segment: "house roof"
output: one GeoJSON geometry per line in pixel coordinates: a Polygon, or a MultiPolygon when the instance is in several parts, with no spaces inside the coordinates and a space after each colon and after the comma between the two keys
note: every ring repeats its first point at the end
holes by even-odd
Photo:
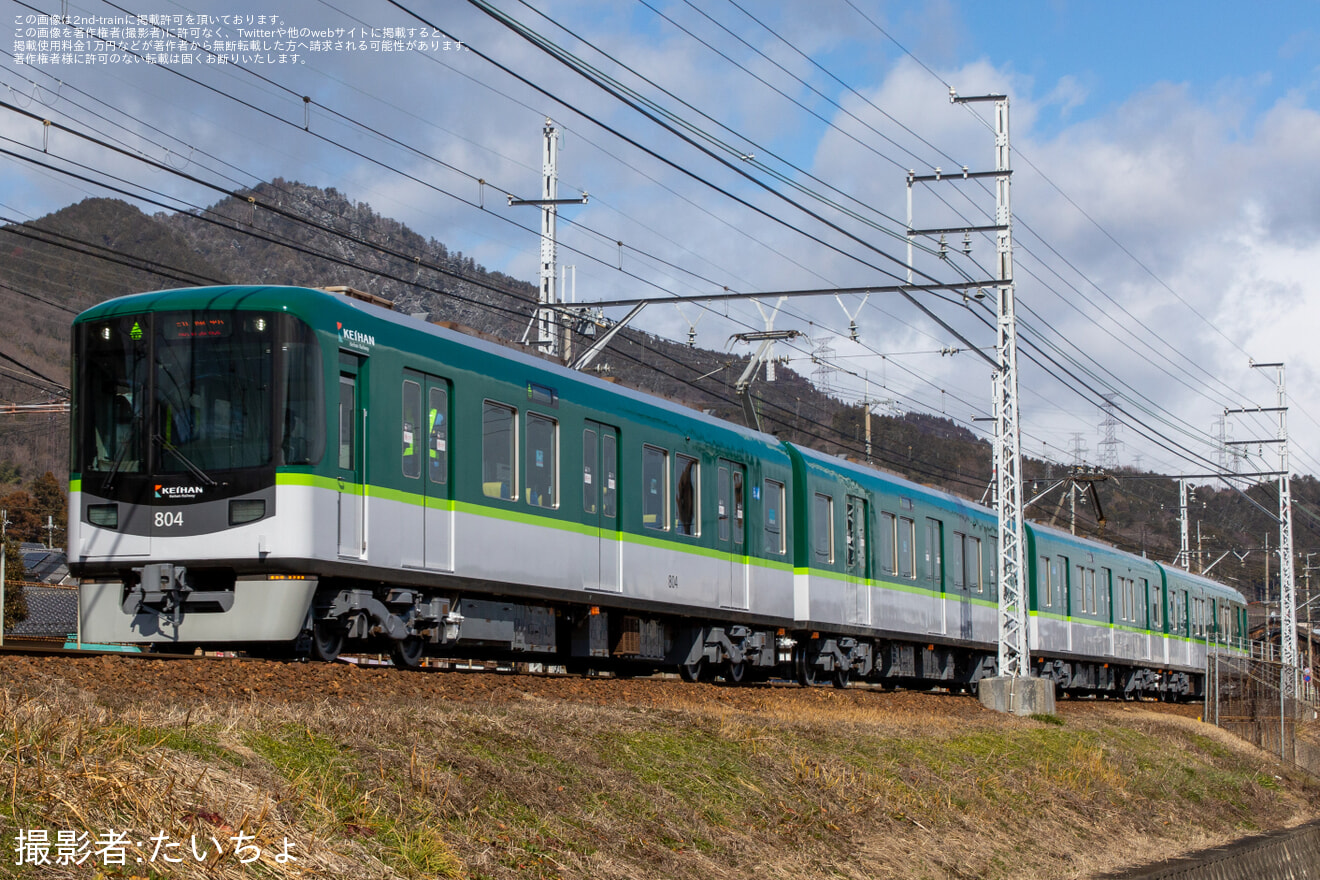
{"type": "Polygon", "coordinates": [[[78,591],[72,589],[51,587],[26,586],[24,590],[29,615],[8,631],[6,635],[37,637],[64,637],[77,630],[78,591]]]}

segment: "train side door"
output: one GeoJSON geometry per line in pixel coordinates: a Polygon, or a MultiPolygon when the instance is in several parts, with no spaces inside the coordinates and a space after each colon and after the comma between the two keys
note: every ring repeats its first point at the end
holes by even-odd
{"type": "Polygon", "coordinates": [[[867,517],[867,501],[857,496],[848,495],[846,500],[845,535],[846,612],[847,622],[868,627],[871,622],[871,592],[869,580],[867,543],[866,539],[867,517]]]}
{"type": "Polygon", "coordinates": [[[365,359],[346,352],[339,352],[338,455],[338,555],[364,560],[367,555],[366,531],[367,523],[366,494],[367,464],[367,420],[365,359]]]}
{"type": "Polygon", "coordinates": [[[722,555],[727,553],[728,565],[720,564],[718,568],[718,593],[721,607],[746,609],[748,605],[746,550],[746,518],[745,471],[744,466],[721,458],[717,466],[717,549],[722,555]]]}
{"type": "Polygon", "coordinates": [[[615,592],[621,591],[622,542],[618,527],[618,433],[616,428],[587,420],[583,433],[582,483],[584,520],[590,530],[594,526],[594,550],[582,554],[584,588],[615,592]]]}
{"type": "Polygon", "coordinates": [[[926,522],[926,542],[924,584],[930,592],[931,597],[927,609],[927,631],[933,634],[944,634],[946,630],[944,591],[945,586],[944,579],[943,548],[944,542],[943,521],[927,517],[926,522]]]}
{"type": "Polygon", "coordinates": [[[402,471],[407,493],[417,500],[403,508],[402,521],[397,524],[397,534],[401,549],[401,564],[406,567],[443,571],[453,571],[453,512],[451,503],[448,447],[450,418],[449,407],[449,384],[445,379],[405,370],[402,385],[402,471]]]}
{"type": "Polygon", "coordinates": [[[450,472],[450,389],[448,381],[428,375],[425,380],[425,406],[423,427],[425,431],[425,454],[424,565],[428,570],[453,571],[455,566],[454,553],[454,513],[452,501],[452,478],[450,472]]]}

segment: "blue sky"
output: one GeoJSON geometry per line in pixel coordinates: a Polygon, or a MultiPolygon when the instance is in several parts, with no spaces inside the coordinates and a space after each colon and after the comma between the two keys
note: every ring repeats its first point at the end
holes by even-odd
{"type": "Polygon", "coordinates": [[[961,21],[956,57],[981,56],[1005,64],[1043,86],[1072,78],[1088,94],[1088,101],[1070,114],[1072,121],[1104,113],[1159,81],[1188,85],[1196,96],[1206,97],[1224,89],[1247,89],[1262,108],[1291,90],[1310,89],[1309,104],[1315,106],[1320,43],[1320,10],[1311,2],[1288,2],[1263,5],[1232,2],[1125,2],[1078,2],[956,3],[953,14],[961,21]]]}
{"type": "MultiPolygon", "coordinates": [[[[1314,3],[491,0],[495,7],[633,86],[699,129],[720,134],[730,168],[685,144],[562,67],[468,3],[411,3],[412,9],[481,52],[304,54],[300,64],[165,69],[19,65],[0,56],[0,77],[12,102],[77,128],[107,133],[188,171],[235,187],[278,176],[334,188],[482,263],[534,282],[539,245],[532,209],[502,209],[503,193],[531,196],[539,189],[540,127],[550,115],[562,129],[561,196],[576,188],[592,192],[591,204],[564,213],[561,262],[577,266],[579,300],[883,283],[883,269],[904,258],[905,168],[989,167],[994,148],[984,119],[950,106],[946,82],[964,94],[1006,90],[1011,95],[1019,301],[1027,308],[1027,333],[1066,354],[1085,386],[1057,380],[1058,366],[1028,362],[1023,369],[1027,451],[1060,458],[1077,433],[1095,457],[1100,393],[1117,392],[1129,411],[1124,462],[1203,471],[1212,421],[1230,405],[1270,402],[1274,389],[1247,360],[1287,360],[1299,470],[1320,471],[1320,359],[1306,329],[1320,322],[1313,268],[1320,262],[1320,17],[1314,3]],[[373,164],[303,131],[302,95],[313,97],[311,130],[379,160],[373,164]],[[1200,450],[1201,465],[1183,463],[1158,437],[1200,450]],[[559,104],[497,68],[495,62],[562,99],[559,104]],[[817,114],[807,113],[741,68],[751,70],[817,114]],[[753,24],[739,7],[760,17],[792,46],[753,24]],[[799,51],[860,94],[848,94],[799,51]],[[710,46],[660,20],[652,6],[710,46]],[[665,96],[635,76],[645,74],[676,97],[665,96]],[[633,70],[591,52],[585,38],[633,70]],[[588,115],[628,136],[633,145],[600,128],[588,115]],[[468,205],[486,180],[485,208],[468,205]]],[[[936,411],[981,429],[990,387],[983,362],[938,351],[963,344],[902,302],[878,298],[794,302],[775,320],[812,336],[780,352],[809,376],[813,349],[831,345],[837,370],[828,379],[846,399],[860,396],[863,373],[900,409],[936,411]],[[845,339],[849,314],[857,314],[863,345],[845,339]]],[[[326,26],[417,26],[420,21],[379,0],[350,5],[299,0],[160,0],[157,11],[178,14],[279,13],[288,24],[326,26]]],[[[57,137],[42,154],[42,131],[17,118],[5,119],[9,146],[45,160],[77,162],[168,193],[183,208],[215,202],[215,196],[138,163],[57,137]]],[[[4,159],[0,205],[6,218],[29,219],[92,195],[107,194],[55,172],[4,159]]],[[[983,216],[994,204],[983,190],[916,194],[917,226],[983,216]]],[[[707,311],[699,324],[699,344],[724,348],[730,333],[764,325],[751,305],[707,311]]],[[[978,239],[971,260],[919,258],[924,270],[985,276],[993,243],[978,239]]],[[[647,328],[681,339],[700,310],[648,309],[647,328]]],[[[988,344],[984,329],[957,301],[931,304],[969,339],[988,344]]],[[[69,0],[70,14],[117,14],[98,0],[69,0]]],[[[1234,425],[1238,438],[1273,429],[1247,420],[1234,425]]]]}

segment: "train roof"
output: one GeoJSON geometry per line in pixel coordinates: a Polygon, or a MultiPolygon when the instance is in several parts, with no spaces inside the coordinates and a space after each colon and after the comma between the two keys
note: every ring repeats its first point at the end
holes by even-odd
{"type": "Polygon", "coordinates": [[[904,477],[860,463],[795,444],[786,444],[803,457],[808,464],[830,472],[845,474],[861,485],[883,484],[889,491],[908,492],[947,507],[960,509],[972,514],[994,519],[996,515],[994,511],[967,499],[940,489],[921,484],[904,477]]]}
{"type": "Polygon", "coordinates": [[[232,285],[173,289],[123,296],[93,306],[75,318],[75,324],[146,311],[180,309],[239,309],[285,311],[300,317],[316,329],[333,333],[333,328],[321,326],[322,322],[338,319],[326,310],[329,305],[352,309],[369,321],[387,324],[405,333],[422,333],[509,364],[519,365],[616,400],[628,401],[639,416],[659,410],[674,418],[691,421],[737,438],[748,447],[784,456],[788,454],[778,437],[706,414],[688,406],[576,371],[511,347],[456,331],[359,299],[342,292],[295,286],[232,285]]]}

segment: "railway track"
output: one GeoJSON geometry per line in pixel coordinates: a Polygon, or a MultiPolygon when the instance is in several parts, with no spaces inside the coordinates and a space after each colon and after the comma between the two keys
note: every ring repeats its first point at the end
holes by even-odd
{"type": "MultiPolygon", "coordinates": [[[[976,718],[987,712],[974,697],[929,691],[885,691],[877,686],[855,685],[844,690],[827,687],[804,688],[790,682],[769,682],[746,686],[682,682],[674,676],[628,679],[524,671],[434,667],[409,673],[373,663],[303,663],[246,658],[66,650],[61,645],[12,645],[7,641],[0,653],[0,688],[29,696],[70,689],[82,692],[101,705],[128,709],[145,704],[186,706],[197,703],[215,704],[235,700],[288,704],[336,702],[354,708],[391,707],[410,700],[497,704],[535,700],[601,705],[614,704],[650,709],[683,707],[720,712],[786,711],[790,713],[837,711],[923,716],[931,713],[956,720],[976,718]]],[[[1201,712],[1200,704],[1067,700],[1058,703],[1059,716],[1119,710],[1150,711],[1196,718],[1201,712]]]]}

